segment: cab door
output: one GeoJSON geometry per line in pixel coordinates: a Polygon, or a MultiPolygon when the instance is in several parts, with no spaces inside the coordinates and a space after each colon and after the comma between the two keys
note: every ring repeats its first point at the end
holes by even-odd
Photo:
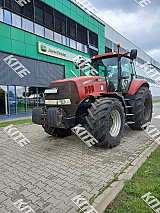
{"type": "Polygon", "coordinates": [[[121,80],[122,78],[121,83],[121,91],[123,92],[127,92],[131,83],[133,76],[133,61],[128,58],[124,57],[122,57],[121,60],[121,80]]]}

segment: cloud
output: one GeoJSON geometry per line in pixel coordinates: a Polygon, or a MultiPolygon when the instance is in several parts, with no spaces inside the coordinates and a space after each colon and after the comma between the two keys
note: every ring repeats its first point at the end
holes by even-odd
{"type": "Polygon", "coordinates": [[[106,0],[108,1],[100,0],[93,0],[92,3],[97,7],[98,11],[98,16],[117,31],[120,33],[133,43],[149,54],[153,57],[160,62],[160,58],[158,53],[160,49],[160,29],[159,25],[160,19],[160,5],[159,0],[151,0],[152,3],[142,9],[134,0],[106,0]]]}
{"type": "Polygon", "coordinates": [[[154,49],[147,52],[147,54],[148,54],[155,59],[158,59],[156,60],[160,62],[160,48],[158,49],[154,49]]]}

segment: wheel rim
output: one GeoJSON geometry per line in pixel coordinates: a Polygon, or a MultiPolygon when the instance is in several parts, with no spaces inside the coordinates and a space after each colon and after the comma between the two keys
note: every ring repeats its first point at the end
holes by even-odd
{"type": "Polygon", "coordinates": [[[113,110],[110,115],[110,120],[111,122],[110,125],[111,123],[110,127],[111,125],[110,130],[109,132],[112,137],[117,137],[117,136],[119,133],[121,126],[121,117],[119,111],[115,110],[113,110]]]}
{"type": "Polygon", "coordinates": [[[147,121],[150,117],[151,109],[151,103],[150,98],[147,97],[145,100],[144,105],[145,108],[144,113],[144,117],[147,121]]]}

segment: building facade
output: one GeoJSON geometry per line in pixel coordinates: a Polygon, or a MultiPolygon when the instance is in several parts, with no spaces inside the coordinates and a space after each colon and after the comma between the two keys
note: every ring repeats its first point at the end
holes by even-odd
{"type": "MultiPolygon", "coordinates": [[[[30,112],[34,106],[43,105],[44,101],[43,96],[44,89],[48,87],[49,83],[58,79],[69,78],[80,75],[80,70],[75,69],[75,66],[71,59],[79,55],[88,58],[95,55],[116,50],[116,44],[120,42],[122,51],[126,51],[134,48],[138,48],[138,54],[137,62],[143,63],[148,62],[154,64],[155,67],[160,68],[160,64],[153,59],[125,38],[109,26],[92,13],[77,4],[75,0],[32,0],[23,6],[21,6],[14,0],[0,0],[0,117],[7,115],[12,115],[30,112]]],[[[155,96],[160,96],[158,87],[149,78],[153,92],[155,96]]],[[[147,78],[144,73],[140,73],[138,77],[147,78]]]]}
{"type": "Polygon", "coordinates": [[[45,88],[47,88],[50,82],[57,79],[69,78],[74,76],[73,72],[79,77],[80,71],[76,69],[72,61],[73,57],[80,55],[88,58],[91,56],[104,53],[105,49],[105,27],[102,21],[98,20],[78,6],[75,3],[68,0],[47,0],[43,1],[37,0],[33,0],[22,7],[14,0],[0,0],[0,83],[0,115],[9,114],[16,114],[31,111],[34,106],[43,104],[42,94],[45,88]]]}

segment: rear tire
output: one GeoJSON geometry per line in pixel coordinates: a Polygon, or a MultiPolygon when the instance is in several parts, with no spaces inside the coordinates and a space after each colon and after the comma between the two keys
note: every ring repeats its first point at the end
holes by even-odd
{"type": "Polygon", "coordinates": [[[107,146],[108,148],[112,148],[116,146],[120,141],[122,136],[125,122],[125,118],[124,109],[120,101],[114,98],[100,98],[102,99],[97,99],[93,104],[92,102],[91,106],[88,110],[88,115],[84,118],[86,119],[86,123],[85,128],[96,138],[99,143],[94,145],[97,146],[107,146]]]}
{"type": "Polygon", "coordinates": [[[61,138],[66,137],[72,135],[72,132],[70,128],[68,129],[55,128],[47,126],[48,125],[43,125],[44,131],[48,134],[55,137],[60,137],[61,138]]]}
{"type": "Polygon", "coordinates": [[[135,104],[133,108],[131,113],[133,114],[132,121],[136,123],[130,124],[127,125],[132,129],[137,130],[142,130],[141,126],[146,123],[151,121],[152,117],[153,106],[152,101],[152,97],[151,92],[148,87],[141,86],[137,92],[136,91],[135,98],[135,104]]]}

